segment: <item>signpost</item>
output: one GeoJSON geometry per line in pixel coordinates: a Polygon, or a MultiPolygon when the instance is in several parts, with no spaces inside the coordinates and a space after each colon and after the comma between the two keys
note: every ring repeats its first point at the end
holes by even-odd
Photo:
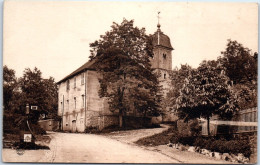
{"type": "Polygon", "coordinates": [[[24,134],[24,142],[32,142],[32,134],[24,134]]]}
{"type": "Polygon", "coordinates": [[[38,106],[26,104],[26,108],[25,113],[27,117],[27,119],[23,121],[25,122],[24,125],[25,126],[23,131],[20,131],[20,137],[21,145],[24,146],[23,148],[29,145],[34,145],[35,143],[35,136],[34,136],[30,126],[31,119],[30,117],[34,112],[38,110],[38,106]],[[30,123],[29,121],[30,119],[30,123]]]}

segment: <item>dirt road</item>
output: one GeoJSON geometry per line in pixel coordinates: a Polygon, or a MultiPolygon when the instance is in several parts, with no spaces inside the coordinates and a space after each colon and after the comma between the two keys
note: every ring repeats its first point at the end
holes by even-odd
{"type": "Polygon", "coordinates": [[[118,141],[101,136],[88,134],[83,134],[61,133],[51,133],[52,141],[50,145],[51,151],[42,158],[40,162],[52,162],[59,163],[57,162],[72,163],[114,163],[179,163],[177,161],[159,153],[145,150],[136,146],[129,145],[118,141]]]}
{"type": "Polygon", "coordinates": [[[109,133],[105,133],[101,135],[108,137],[112,139],[119,140],[117,141],[123,142],[128,144],[132,144],[142,138],[152,136],[156,134],[162,133],[164,131],[168,130],[170,126],[162,124],[160,126],[162,127],[158,128],[142,129],[131,130],[123,131],[117,131],[109,133]]]}
{"type": "MultiPolygon", "coordinates": [[[[138,146],[138,147],[142,148],[146,150],[153,151],[167,156],[180,163],[191,164],[232,164],[234,163],[222,160],[216,160],[215,158],[209,157],[206,156],[198,153],[185,151],[181,151],[165,145],[161,145],[159,146],[148,147],[146,146],[138,146]]],[[[138,145],[134,143],[134,142],[144,137],[148,137],[162,132],[168,129],[170,127],[167,125],[162,125],[161,123],[162,128],[146,129],[133,130],[125,131],[119,131],[108,133],[103,135],[112,139],[115,139],[121,142],[137,146],[138,145]]]]}
{"type": "Polygon", "coordinates": [[[27,149],[23,155],[17,155],[16,150],[7,149],[3,149],[2,156],[4,162],[26,162],[65,163],[195,163],[202,164],[200,163],[226,164],[230,164],[231,162],[216,160],[197,153],[193,153],[186,151],[179,151],[175,149],[167,147],[166,145],[162,146],[149,147],[139,146],[133,143],[135,141],[143,137],[150,136],[161,132],[168,128],[167,126],[162,128],[136,130],[115,132],[103,135],[81,134],[49,132],[49,136],[51,137],[50,150],[38,150],[28,151],[27,149]]]}

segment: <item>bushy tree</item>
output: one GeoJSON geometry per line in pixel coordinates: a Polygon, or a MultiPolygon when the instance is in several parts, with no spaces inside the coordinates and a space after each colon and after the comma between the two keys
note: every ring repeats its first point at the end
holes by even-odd
{"type": "Polygon", "coordinates": [[[21,88],[23,104],[22,106],[25,106],[25,104],[37,105],[39,107],[39,111],[43,111],[48,114],[50,118],[51,117],[57,116],[57,101],[58,97],[57,90],[57,86],[53,78],[51,77],[48,79],[44,79],[43,80],[41,71],[35,67],[32,71],[30,68],[26,68],[23,75],[24,76],[19,79],[20,88],[21,88]]]}
{"type": "Polygon", "coordinates": [[[257,81],[257,53],[252,54],[251,50],[247,48],[246,48],[241,44],[236,41],[228,40],[227,46],[225,51],[224,51],[220,53],[224,56],[221,59],[227,75],[233,82],[235,84],[241,83],[244,84],[249,83],[247,82],[257,81]]]}
{"type": "Polygon", "coordinates": [[[3,100],[4,110],[11,110],[10,107],[11,109],[12,100],[14,97],[15,90],[17,86],[17,79],[15,75],[15,71],[13,69],[9,69],[6,65],[3,68],[3,93],[4,97],[3,100]]]}
{"type": "Polygon", "coordinates": [[[179,97],[180,93],[181,92],[179,92],[183,85],[187,76],[192,74],[195,71],[189,65],[185,64],[186,65],[181,65],[180,69],[176,68],[172,71],[171,71],[170,75],[171,83],[171,87],[168,93],[167,94],[167,100],[168,105],[169,105],[174,109],[176,109],[176,99],[179,97]]]}
{"type": "Polygon", "coordinates": [[[252,108],[257,106],[257,64],[258,52],[253,54],[251,50],[245,47],[241,44],[236,41],[228,40],[227,46],[225,51],[222,52],[223,57],[219,58],[219,62],[221,62],[224,67],[225,71],[227,75],[233,83],[232,89],[234,92],[238,97],[238,101],[240,109],[252,108]]]}
{"type": "Polygon", "coordinates": [[[255,90],[251,90],[247,85],[241,84],[235,84],[237,85],[233,85],[232,88],[233,93],[237,96],[237,100],[239,107],[240,110],[242,110],[255,107],[257,106],[257,91],[255,90]]]}
{"type": "Polygon", "coordinates": [[[95,61],[95,69],[103,76],[99,79],[100,85],[99,95],[108,99],[110,111],[119,111],[119,124],[121,128],[123,125],[123,118],[128,111],[135,109],[144,116],[149,115],[158,115],[160,96],[158,95],[159,91],[159,82],[151,67],[149,58],[153,56],[151,38],[145,34],[145,29],[143,28],[134,27],[133,20],[128,21],[125,18],[121,24],[113,23],[111,31],[106,32],[106,34],[101,36],[99,40],[89,44],[92,49],[90,59],[95,61]]]}
{"type": "Polygon", "coordinates": [[[24,126],[27,120],[27,116],[25,114],[26,104],[35,105],[39,107],[38,111],[31,112],[28,117],[29,117],[29,122],[33,124],[34,128],[40,130],[39,126],[37,126],[37,122],[41,112],[47,113],[50,118],[57,118],[57,101],[58,97],[57,90],[57,86],[53,78],[45,79],[42,78],[41,71],[36,68],[32,70],[28,68],[24,70],[24,73],[22,77],[18,79],[15,76],[15,72],[13,69],[9,69],[6,65],[3,69],[4,85],[4,92],[3,96],[4,100],[3,129],[4,134],[7,133],[13,133],[17,134],[20,129],[25,129],[24,126]]]}
{"type": "Polygon", "coordinates": [[[236,98],[234,98],[229,83],[229,79],[224,73],[222,66],[218,62],[214,61],[203,61],[197,69],[193,73],[188,75],[180,91],[180,96],[176,99],[177,108],[177,112],[178,116],[186,121],[196,118],[202,117],[207,119],[208,129],[208,133],[210,133],[209,123],[210,117],[214,114],[219,114],[221,118],[231,119],[232,115],[237,109],[236,98]]]}

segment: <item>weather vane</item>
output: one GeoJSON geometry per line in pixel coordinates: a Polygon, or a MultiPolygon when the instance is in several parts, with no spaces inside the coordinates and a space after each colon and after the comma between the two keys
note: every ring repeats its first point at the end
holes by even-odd
{"type": "Polygon", "coordinates": [[[160,11],[158,11],[158,17],[157,15],[158,19],[158,25],[159,23],[160,15],[159,17],[160,11]]]}

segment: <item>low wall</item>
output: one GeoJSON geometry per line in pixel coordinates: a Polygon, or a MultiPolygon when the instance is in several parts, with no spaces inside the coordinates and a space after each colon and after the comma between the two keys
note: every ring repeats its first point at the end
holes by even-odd
{"type": "Polygon", "coordinates": [[[38,122],[39,126],[45,130],[46,131],[55,131],[59,130],[59,121],[55,121],[54,119],[49,119],[47,120],[39,120],[38,122]]]}
{"type": "Polygon", "coordinates": [[[136,128],[141,128],[145,126],[147,127],[148,125],[148,127],[152,125],[152,121],[151,118],[146,117],[146,118],[141,117],[129,116],[125,116],[124,118],[125,122],[125,126],[127,127],[136,128]]]}

